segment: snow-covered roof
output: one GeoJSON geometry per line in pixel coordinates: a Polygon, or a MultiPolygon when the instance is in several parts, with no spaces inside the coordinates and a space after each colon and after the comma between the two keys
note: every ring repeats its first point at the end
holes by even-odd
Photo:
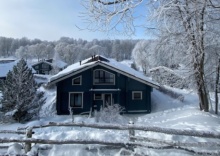
{"type": "MultiPolygon", "coordinates": [[[[16,64],[20,61],[18,60],[15,61],[7,63],[0,63],[0,77],[6,77],[6,76],[9,71],[13,71],[12,70],[15,65],[18,65],[16,64]]],[[[32,70],[32,73],[36,73],[36,71],[32,68],[33,67],[29,64],[26,65],[32,70]]]]}
{"type": "Polygon", "coordinates": [[[54,66],[60,68],[65,68],[67,65],[68,64],[60,60],[53,60],[52,63],[47,61],[48,60],[42,60],[38,62],[37,62],[31,65],[33,66],[37,65],[41,63],[45,63],[50,65],[54,67],[54,66]]]}
{"type": "Polygon", "coordinates": [[[18,59],[17,61],[15,61],[8,63],[1,63],[0,66],[0,77],[6,77],[7,73],[11,70],[12,70],[14,66],[18,63],[18,59]]]}
{"type": "Polygon", "coordinates": [[[52,63],[53,65],[59,68],[63,68],[67,66],[67,63],[64,62],[60,60],[54,60],[52,63]]]}
{"type": "Polygon", "coordinates": [[[91,58],[89,58],[80,62],[73,64],[67,67],[67,68],[55,75],[50,78],[50,83],[56,83],[58,82],[74,75],[81,72],[82,70],[86,70],[98,65],[105,67],[122,74],[141,82],[146,84],[155,88],[159,88],[159,84],[153,81],[149,78],[144,75],[144,74],[133,69],[116,61],[113,59],[109,59],[102,56],[97,56],[96,55],[94,60],[91,60],[91,58]],[[100,57],[100,59],[98,58],[100,57]]]}
{"type": "Polygon", "coordinates": [[[40,61],[32,64],[32,66],[33,66],[43,63],[44,63],[48,64],[52,66],[52,63],[48,62],[44,60],[42,60],[40,61]]]}

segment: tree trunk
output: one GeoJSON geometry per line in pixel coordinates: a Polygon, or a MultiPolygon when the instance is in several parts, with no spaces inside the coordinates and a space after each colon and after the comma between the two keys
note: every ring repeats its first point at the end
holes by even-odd
{"type": "Polygon", "coordinates": [[[216,84],[215,91],[215,114],[218,114],[218,92],[219,78],[220,64],[220,58],[218,64],[216,71],[216,82],[215,86],[216,84]]]}
{"type": "MultiPolygon", "coordinates": [[[[204,74],[204,69],[203,65],[204,65],[203,63],[197,64],[198,63],[194,63],[195,79],[197,87],[197,92],[199,99],[200,110],[202,110],[206,112],[210,111],[209,110],[208,94],[206,90],[205,82],[204,77],[205,77],[204,74]]],[[[202,61],[204,60],[203,58],[202,61]]]]}

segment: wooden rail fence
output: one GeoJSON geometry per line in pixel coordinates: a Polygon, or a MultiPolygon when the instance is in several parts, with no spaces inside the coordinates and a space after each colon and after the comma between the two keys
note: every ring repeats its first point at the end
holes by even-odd
{"type": "Polygon", "coordinates": [[[109,124],[87,123],[60,123],[50,122],[50,123],[43,125],[30,127],[26,127],[18,128],[17,131],[4,130],[0,131],[0,133],[6,133],[13,134],[26,135],[26,137],[22,139],[14,139],[0,138],[0,143],[8,143],[12,142],[25,143],[25,147],[24,148],[26,153],[31,150],[31,143],[40,144],[96,144],[110,146],[114,146],[127,148],[132,149],[137,146],[150,148],[157,149],[177,149],[199,154],[214,155],[220,155],[220,150],[213,152],[209,151],[203,152],[194,150],[190,147],[215,147],[219,149],[220,145],[219,140],[215,142],[207,142],[187,143],[181,142],[167,141],[149,138],[135,135],[135,131],[155,132],[170,135],[188,136],[204,138],[220,139],[220,134],[218,133],[207,132],[191,130],[179,130],[173,129],[163,128],[152,126],[134,125],[134,123],[130,121],[128,125],[109,124]],[[70,127],[82,127],[102,129],[120,130],[124,130],[128,131],[129,137],[128,142],[115,142],[109,141],[91,140],[82,140],[78,139],[74,140],[54,140],[38,139],[32,138],[33,133],[34,135],[33,129],[43,128],[50,127],[61,127],[59,126],[70,127]],[[146,144],[150,142],[158,144],[158,146],[146,144]]]}

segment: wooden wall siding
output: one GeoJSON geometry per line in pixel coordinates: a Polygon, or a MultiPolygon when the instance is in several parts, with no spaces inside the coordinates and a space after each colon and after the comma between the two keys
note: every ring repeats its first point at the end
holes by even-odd
{"type": "Polygon", "coordinates": [[[85,112],[89,112],[91,107],[92,107],[93,111],[94,109],[98,109],[98,111],[103,103],[103,101],[99,100],[94,100],[94,94],[97,93],[107,93],[112,94],[112,98],[114,99],[114,103],[120,104],[120,105],[125,107],[126,109],[126,113],[133,113],[129,111],[140,110],[146,110],[151,111],[151,102],[150,98],[152,89],[152,87],[146,85],[133,79],[127,77],[123,75],[110,70],[101,66],[97,66],[95,67],[87,70],[61,81],[57,83],[57,113],[60,114],[69,114],[69,92],[83,92],[83,108],[75,108],[74,110],[74,114],[79,114],[85,112]],[[93,82],[93,71],[97,69],[102,69],[111,73],[115,74],[115,85],[94,85],[93,82]],[[142,91],[142,95],[143,99],[141,100],[132,100],[132,91],[142,91]],[[72,79],[78,77],[78,76],[82,76],[82,85],[72,85],[72,79]],[[94,90],[95,91],[91,91],[91,89],[116,89],[113,91],[107,90],[102,92],[94,90]],[[117,89],[121,89],[118,92],[117,89]],[[94,105],[98,105],[95,108],[94,105]]]}

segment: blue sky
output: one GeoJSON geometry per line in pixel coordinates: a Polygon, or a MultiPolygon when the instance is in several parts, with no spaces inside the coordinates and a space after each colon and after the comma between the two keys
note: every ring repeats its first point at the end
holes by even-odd
{"type": "Polygon", "coordinates": [[[99,32],[93,32],[86,30],[79,30],[76,25],[83,28],[86,26],[79,17],[84,8],[80,4],[80,0],[1,0],[0,11],[0,36],[19,38],[26,37],[30,39],[37,38],[43,40],[48,40],[50,41],[57,40],[61,37],[71,37],[76,39],[80,38],[88,40],[91,40],[95,38],[100,39],[117,39],[115,38],[124,39],[141,39],[145,38],[145,34],[143,29],[138,28],[136,36],[131,37],[121,36],[109,36],[105,33],[99,32]]]}

